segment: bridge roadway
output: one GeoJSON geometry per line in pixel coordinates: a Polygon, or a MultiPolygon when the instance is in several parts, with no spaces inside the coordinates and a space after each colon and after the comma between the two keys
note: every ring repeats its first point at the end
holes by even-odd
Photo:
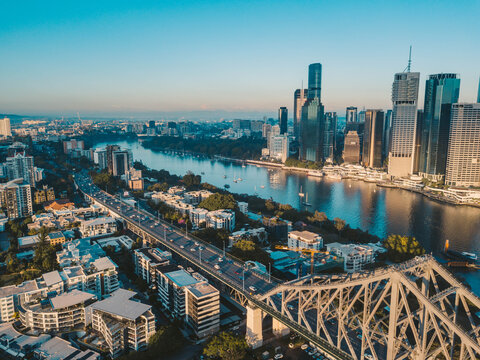
{"type": "Polygon", "coordinates": [[[244,263],[231,257],[228,253],[223,254],[220,249],[190,235],[166,222],[143,210],[134,207],[99,189],[92,181],[86,172],[82,172],[75,175],[75,182],[80,191],[90,199],[100,204],[127,222],[130,226],[138,229],[147,234],[156,241],[194,265],[232,290],[235,295],[239,294],[250,312],[251,306],[258,307],[266,314],[270,315],[284,325],[300,334],[336,359],[352,359],[345,352],[333,346],[315,334],[308,331],[260,301],[257,297],[267,293],[283,283],[273,277],[263,276],[251,270],[245,269],[244,263]]]}

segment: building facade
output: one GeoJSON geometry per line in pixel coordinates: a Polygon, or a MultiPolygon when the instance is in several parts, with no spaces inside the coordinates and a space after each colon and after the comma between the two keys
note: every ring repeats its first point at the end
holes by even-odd
{"type": "Polygon", "coordinates": [[[7,157],[6,162],[7,175],[9,180],[15,180],[13,179],[23,178],[24,182],[32,186],[35,186],[34,161],[32,156],[27,156],[23,153],[17,153],[11,157],[7,157]]]}
{"type": "Polygon", "coordinates": [[[345,163],[358,164],[360,161],[360,139],[358,135],[357,131],[347,131],[349,132],[345,135],[344,142],[343,159],[345,163]]]}
{"type": "Polygon", "coordinates": [[[278,111],[278,118],[280,129],[280,134],[287,134],[288,132],[288,109],[285,107],[280,107],[278,111]]]}
{"type": "Polygon", "coordinates": [[[389,154],[388,167],[388,173],[396,177],[402,177],[407,176],[413,173],[413,166],[417,119],[417,112],[418,94],[420,73],[416,72],[404,72],[395,74],[392,89],[392,101],[393,105],[392,116],[392,137],[389,154]]]}
{"type": "Polygon", "coordinates": [[[300,123],[302,115],[302,108],[305,103],[307,99],[307,94],[308,90],[306,89],[296,89],[294,93],[294,110],[293,117],[294,135],[297,140],[298,140],[300,123]]]}
{"type": "Polygon", "coordinates": [[[449,144],[447,159],[445,184],[451,186],[467,187],[472,186],[476,187],[480,186],[480,103],[462,104],[452,104],[449,144]]]}
{"type": "Polygon", "coordinates": [[[357,122],[357,107],[356,107],[351,106],[346,108],[346,122],[357,122]]]}
{"type": "Polygon", "coordinates": [[[362,163],[364,167],[379,168],[383,167],[383,141],[384,119],[384,112],[381,110],[367,110],[366,112],[364,133],[363,142],[362,163]]]}
{"type": "Polygon", "coordinates": [[[292,231],[288,233],[288,247],[292,249],[300,249],[321,250],[323,247],[323,238],[318,234],[308,231],[292,231]]]}
{"type": "Polygon", "coordinates": [[[12,134],[11,131],[10,118],[6,117],[2,118],[4,119],[0,119],[0,136],[8,137],[13,135],[12,134]]]}
{"type": "Polygon", "coordinates": [[[26,217],[33,215],[31,188],[29,184],[23,182],[22,179],[16,179],[0,185],[0,203],[1,207],[5,208],[7,213],[8,218],[13,219],[26,217]]]}

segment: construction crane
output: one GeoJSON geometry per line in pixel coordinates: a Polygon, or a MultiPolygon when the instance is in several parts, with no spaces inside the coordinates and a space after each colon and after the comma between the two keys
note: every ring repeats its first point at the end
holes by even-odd
{"type": "Polygon", "coordinates": [[[291,248],[287,246],[281,245],[277,245],[276,244],[275,249],[282,250],[286,250],[300,252],[304,254],[310,254],[311,256],[311,273],[313,276],[314,272],[314,255],[318,253],[322,254],[329,255],[329,252],[327,251],[311,249],[303,248],[291,248]]]}

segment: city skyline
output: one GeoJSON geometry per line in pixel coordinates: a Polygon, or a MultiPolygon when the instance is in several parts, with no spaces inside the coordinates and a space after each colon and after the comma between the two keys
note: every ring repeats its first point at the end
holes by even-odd
{"type": "Polygon", "coordinates": [[[479,5],[470,1],[457,3],[440,3],[433,9],[427,4],[368,4],[350,13],[339,5],[307,3],[297,4],[263,3],[250,6],[245,4],[223,5],[215,3],[206,4],[156,5],[106,4],[101,10],[88,3],[73,8],[52,1],[41,8],[31,5],[27,11],[15,4],[1,4],[2,12],[10,14],[3,22],[0,37],[5,55],[0,61],[0,73],[4,85],[0,91],[0,109],[5,113],[60,115],[70,116],[79,112],[86,115],[121,114],[125,115],[149,112],[224,112],[234,117],[237,112],[274,114],[280,105],[288,107],[293,118],[292,92],[307,80],[305,74],[307,65],[319,61],[323,67],[323,102],[326,111],[335,111],[342,117],[347,106],[390,109],[391,75],[404,70],[408,56],[408,45],[413,44],[413,71],[421,73],[419,104],[423,103],[424,81],[430,74],[450,72],[459,73],[462,83],[459,102],[473,102],[477,96],[479,70],[474,59],[479,58],[479,48],[474,46],[474,35],[469,26],[479,5]],[[312,37],[293,37],[295,25],[282,27],[272,22],[273,14],[285,20],[295,17],[307,32],[328,35],[317,37],[317,46],[312,46],[312,37]],[[423,31],[426,24],[443,20],[447,20],[457,31],[436,27],[436,34],[423,31]],[[271,57],[279,44],[292,50],[279,57],[271,57]],[[364,15],[373,13],[379,18],[371,24],[359,23],[364,15]],[[402,20],[409,15],[409,29],[400,28],[402,20]],[[317,14],[323,14],[322,21],[315,21],[317,14]],[[377,34],[379,28],[384,30],[382,35],[377,34]],[[450,47],[445,51],[445,42],[450,47]]]}

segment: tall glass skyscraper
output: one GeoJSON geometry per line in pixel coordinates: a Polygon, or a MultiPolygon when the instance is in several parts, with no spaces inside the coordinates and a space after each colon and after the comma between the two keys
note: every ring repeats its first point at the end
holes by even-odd
{"type": "Polygon", "coordinates": [[[288,132],[288,109],[285,107],[280,107],[278,113],[278,118],[280,129],[280,133],[281,135],[289,133],[288,132]]]}
{"type": "Polygon", "coordinates": [[[324,108],[321,102],[321,71],[322,67],[320,63],[310,64],[308,79],[309,79],[308,88],[307,100],[302,108],[302,116],[300,124],[299,138],[300,142],[299,156],[300,160],[306,160],[315,162],[324,160],[323,152],[324,112],[324,108]]]}
{"type": "Polygon", "coordinates": [[[363,141],[363,151],[362,164],[367,167],[375,168],[379,168],[383,166],[383,142],[384,120],[384,112],[381,110],[366,110],[365,125],[363,141]]]}
{"type": "Polygon", "coordinates": [[[460,87],[460,79],[458,79],[456,74],[431,74],[426,82],[423,122],[421,126],[422,131],[419,161],[419,173],[423,176],[435,181],[442,180],[445,174],[446,159],[447,155],[451,113],[451,105],[458,102],[460,87]]]}
{"type": "Polygon", "coordinates": [[[329,160],[333,162],[335,147],[336,134],[337,122],[338,118],[336,112],[327,112],[324,116],[323,137],[322,144],[323,152],[322,156],[324,161],[329,160]]]}
{"type": "Polygon", "coordinates": [[[417,110],[418,94],[420,73],[416,72],[405,72],[395,74],[392,89],[392,101],[393,105],[392,114],[392,138],[390,148],[388,164],[388,173],[399,178],[413,173],[413,161],[415,144],[417,121],[417,110]]]}
{"type": "Polygon", "coordinates": [[[477,103],[480,103],[480,77],[479,79],[478,92],[477,99],[477,103]]]}
{"type": "Polygon", "coordinates": [[[357,108],[351,106],[346,108],[346,122],[357,122],[357,108]]]}
{"type": "Polygon", "coordinates": [[[305,103],[307,99],[307,94],[308,90],[306,89],[296,89],[294,93],[294,109],[293,118],[294,124],[293,122],[294,130],[294,135],[298,142],[300,123],[302,115],[302,108],[305,103]]]}

